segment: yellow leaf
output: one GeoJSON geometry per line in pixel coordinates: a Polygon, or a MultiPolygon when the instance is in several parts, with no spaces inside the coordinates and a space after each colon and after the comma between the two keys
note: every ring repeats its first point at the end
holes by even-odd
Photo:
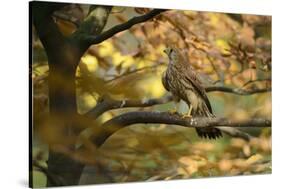
{"type": "Polygon", "coordinates": [[[255,155],[254,155],[248,158],[246,161],[248,164],[253,164],[261,160],[262,158],[263,160],[263,156],[261,154],[257,154],[255,155]]]}
{"type": "Polygon", "coordinates": [[[97,68],[98,67],[97,64],[97,59],[95,57],[88,54],[84,55],[81,59],[82,63],[84,63],[86,66],[88,71],[90,72],[94,72],[97,68]]]}
{"type": "Polygon", "coordinates": [[[226,41],[226,40],[221,39],[217,39],[215,42],[218,47],[219,47],[220,51],[224,54],[229,54],[229,51],[228,53],[227,49],[231,49],[230,48],[227,42],[226,41]]]}

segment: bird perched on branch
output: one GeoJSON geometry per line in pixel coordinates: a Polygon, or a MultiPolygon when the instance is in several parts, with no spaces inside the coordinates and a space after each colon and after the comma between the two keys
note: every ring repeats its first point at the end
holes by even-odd
{"type": "MultiPolygon", "coordinates": [[[[163,85],[167,91],[171,92],[173,96],[175,101],[179,102],[181,100],[185,101],[189,107],[189,113],[184,116],[192,117],[190,116],[214,117],[210,103],[206,94],[206,92],[199,79],[199,77],[195,71],[189,63],[188,60],[178,48],[168,48],[163,51],[168,55],[169,59],[169,63],[167,69],[162,76],[162,81],[163,85]]],[[[196,128],[197,134],[201,137],[212,139],[220,138],[222,135],[221,131],[217,128],[211,127],[206,127],[204,128],[196,128]]]]}

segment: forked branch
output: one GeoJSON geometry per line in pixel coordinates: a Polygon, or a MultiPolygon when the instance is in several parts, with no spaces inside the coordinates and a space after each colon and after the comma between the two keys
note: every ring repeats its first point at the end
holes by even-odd
{"type": "Polygon", "coordinates": [[[123,31],[127,30],[133,26],[137,24],[145,22],[149,20],[163,12],[167,10],[163,9],[154,9],[148,13],[140,16],[134,17],[126,22],[115,26],[108,30],[100,34],[95,36],[91,35],[88,35],[80,36],[80,39],[84,45],[89,47],[91,45],[100,43],[110,38],[116,34],[123,31]]]}

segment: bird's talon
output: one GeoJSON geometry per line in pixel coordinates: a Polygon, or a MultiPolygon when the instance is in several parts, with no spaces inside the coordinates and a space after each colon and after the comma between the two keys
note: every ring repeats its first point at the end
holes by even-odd
{"type": "Polygon", "coordinates": [[[187,114],[183,115],[182,116],[183,119],[188,118],[192,118],[192,116],[187,114]]]}

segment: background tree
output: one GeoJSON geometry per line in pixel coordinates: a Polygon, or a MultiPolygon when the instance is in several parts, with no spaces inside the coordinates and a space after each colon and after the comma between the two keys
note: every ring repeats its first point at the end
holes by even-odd
{"type": "Polygon", "coordinates": [[[38,178],[38,171],[43,172],[47,179],[47,186],[70,185],[93,183],[117,182],[197,177],[217,175],[230,175],[271,172],[271,136],[270,131],[271,121],[271,30],[271,17],[250,15],[239,15],[203,12],[131,8],[60,3],[31,2],[33,40],[32,41],[33,59],[30,70],[33,83],[34,140],[33,149],[33,166],[38,178]],[[168,110],[172,108],[171,98],[161,84],[161,74],[165,70],[168,60],[162,52],[165,47],[173,45],[185,50],[192,65],[205,82],[207,92],[213,92],[209,97],[218,119],[184,119],[178,115],[169,115],[168,110]],[[213,142],[197,139],[194,132],[183,127],[202,127],[205,126],[219,126],[227,135],[222,139],[213,142]],[[234,127],[261,127],[254,129],[246,129],[247,133],[234,127]],[[135,123],[135,127],[119,130],[135,123]]]}

